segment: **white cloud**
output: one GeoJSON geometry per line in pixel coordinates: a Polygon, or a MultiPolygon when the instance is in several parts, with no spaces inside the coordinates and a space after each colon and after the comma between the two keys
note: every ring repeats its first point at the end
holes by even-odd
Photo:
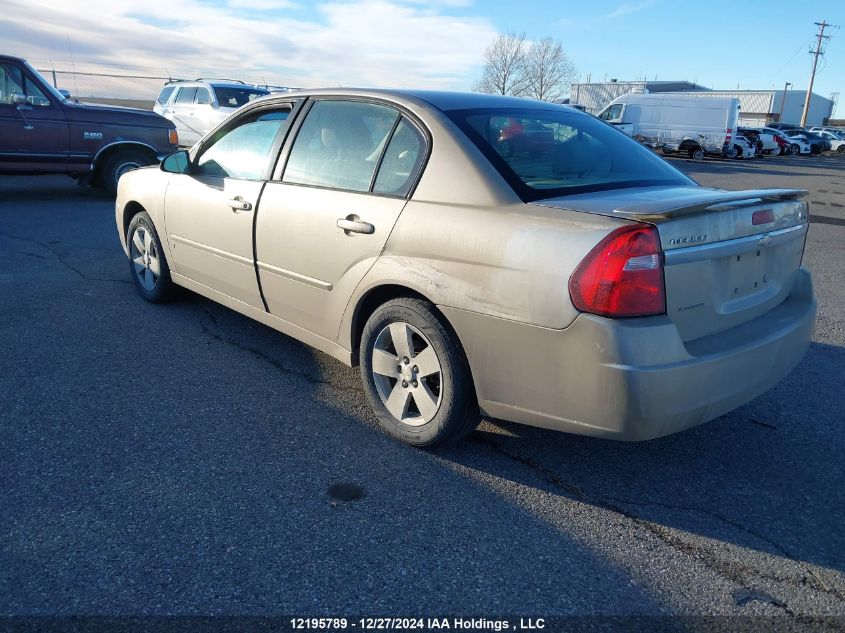
{"type": "Polygon", "coordinates": [[[307,86],[315,83],[353,85],[450,88],[466,88],[482,58],[485,45],[495,37],[495,29],[486,18],[443,14],[438,6],[460,4],[466,0],[437,0],[421,5],[405,0],[372,0],[334,1],[318,5],[318,18],[304,20],[293,2],[285,0],[231,0],[226,4],[209,5],[199,0],[182,0],[175,6],[171,0],[128,0],[99,3],[94,9],[89,0],[6,0],[0,20],[6,51],[37,59],[70,62],[71,53],[78,67],[82,61],[166,69],[171,74],[211,73],[230,75],[235,71],[250,78],[265,76],[270,81],[307,86]]]}
{"type": "Polygon", "coordinates": [[[657,0],[632,0],[623,2],[616,7],[608,16],[610,18],[620,17],[638,12],[654,6],[657,0]]]}

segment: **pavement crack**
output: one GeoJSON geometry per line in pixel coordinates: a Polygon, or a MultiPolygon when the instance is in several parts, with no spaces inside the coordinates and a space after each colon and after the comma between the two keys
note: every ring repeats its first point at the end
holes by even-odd
{"type": "MultiPolygon", "coordinates": [[[[260,360],[267,363],[279,371],[287,375],[300,377],[310,384],[317,386],[327,386],[340,391],[353,391],[351,387],[321,378],[310,372],[294,369],[271,357],[261,350],[213,331],[206,324],[200,323],[203,333],[212,339],[231,346],[248,353],[260,360]]],[[[218,326],[217,318],[206,308],[201,308],[213,325],[218,326]]]]}
{"type": "MultiPolygon", "coordinates": [[[[86,281],[91,281],[115,283],[126,283],[131,284],[131,280],[121,279],[114,279],[94,277],[87,274],[67,261],[66,256],[53,247],[50,243],[23,237],[11,234],[4,231],[0,231],[0,236],[36,245],[51,253],[56,261],[86,281]]],[[[23,254],[28,256],[41,257],[32,253],[23,252],[23,254]]]]}
{"type": "MultiPolygon", "coordinates": [[[[580,501],[608,509],[626,518],[645,530],[676,551],[692,557],[722,577],[739,586],[748,587],[750,578],[755,578],[796,585],[804,584],[813,590],[845,601],[845,593],[827,585],[817,573],[793,555],[785,548],[756,530],[743,525],[716,512],[702,508],[652,501],[632,500],[610,495],[591,495],[572,483],[564,481],[554,470],[541,464],[534,458],[516,454],[504,448],[491,439],[480,437],[476,434],[472,439],[498,453],[535,471],[550,483],[580,501]],[[695,512],[708,516],[756,538],[765,543],[806,572],[800,579],[793,576],[775,576],[747,566],[723,561],[707,549],[686,541],[673,534],[670,529],[643,518],[625,508],[625,506],[656,507],[687,512],[695,512]]],[[[791,615],[796,616],[786,605],[776,605],[791,615]]]]}

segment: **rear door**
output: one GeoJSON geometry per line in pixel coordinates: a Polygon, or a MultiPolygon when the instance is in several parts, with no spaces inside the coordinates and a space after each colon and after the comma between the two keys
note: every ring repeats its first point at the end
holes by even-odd
{"type": "Polygon", "coordinates": [[[293,105],[285,103],[252,110],[237,118],[210,138],[198,149],[189,174],[175,174],[170,177],[165,199],[165,224],[175,272],[201,284],[253,307],[263,309],[254,263],[253,238],[253,222],[263,187],[273,168],[293,105]]]}
{"type": "Polygon", "coordinates": [[[295,137],[282,174],[267,185],[264,191],[256,228],[256,255],[261,284],[269,312],[330,340],[336,339],[340,317],[357,285],[379,256],[416,180],[428,150],[427,136],[422,127],[390,105],[373,102],[323,99],[313,103],[295,137]]]}
{"type": "Polygon", "coordinates": [[[196,119],[194,101],[198,90],[198,86],[180,86],[174,98],[169,107],[169,117],[174,123],[178,131],[180,145],[191,146],[201,139],[201,126],[196,119]]]}

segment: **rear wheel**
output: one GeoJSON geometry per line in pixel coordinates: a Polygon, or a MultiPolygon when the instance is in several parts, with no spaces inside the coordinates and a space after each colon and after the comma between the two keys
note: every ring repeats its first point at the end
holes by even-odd
{"type": "Polygon", "coordinates": [[[100,173],[100,184],[111,194],[116,196],[118,183],[121,176],[135,169],[153,164],[154,160],[147,154],[138,150],[128,149],[118,151],[107,158],[100,173]]]}
{"type": "Polygon", "coordinates": [[[731,146],[731,147],[725,150],[725,157],[729,159],[733,159],[737,157],[737,146],[731,146]]]}
{"type": "Polygon", "coordinates": [[[837,153],[841,154],[845,153],[845,145],[840,145],[837,149],[837,153]]]}
{"type": "Polygon", "coordinates": [[[696,147],[689,150],[689,157],[694,160],[704,160],[705,156],[704,150],[700,147],[696,147]]]}
{"type": "Polygon", "coordinates": [[[799,145],[793,143],[790,147],[790,151],[791,155],[797,155],[800,153],[800,149],[799,145]]]}
{"type": "Polygon", "coordinates": [[[382,428],[395,437],[409,444],[420,447],[431,447],[459,439],[472,431],[479,424],[480,417],[469,366],[457,337],[448,325],[429,303],[419,299],[407,297],[389,301],[378,308],[366,322],[360,346],[360,368],[365,392],[382,428]]]}

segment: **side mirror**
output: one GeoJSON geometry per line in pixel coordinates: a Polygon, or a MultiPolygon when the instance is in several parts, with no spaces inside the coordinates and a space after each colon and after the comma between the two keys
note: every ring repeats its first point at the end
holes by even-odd
{"type": "Polygon", "coordinates": [[[181,150],[167,156],[161,163],[160,167],[162,171],[169,173],[180,174],[185,174],[189,173],[190,163],[190,158],[187,150],[181,150]]]}
{"type": "Polygon", "coordinates": [[[27,99],[25,95],[21,93],[11,93],[11,105],[27,105],[27,99]]]}
{"type": "Polygon", "coordinates": [[[64,98],[69,100],[71,97],[71,92],[65,89],[59,89],[58,91],[64,98]]]}

